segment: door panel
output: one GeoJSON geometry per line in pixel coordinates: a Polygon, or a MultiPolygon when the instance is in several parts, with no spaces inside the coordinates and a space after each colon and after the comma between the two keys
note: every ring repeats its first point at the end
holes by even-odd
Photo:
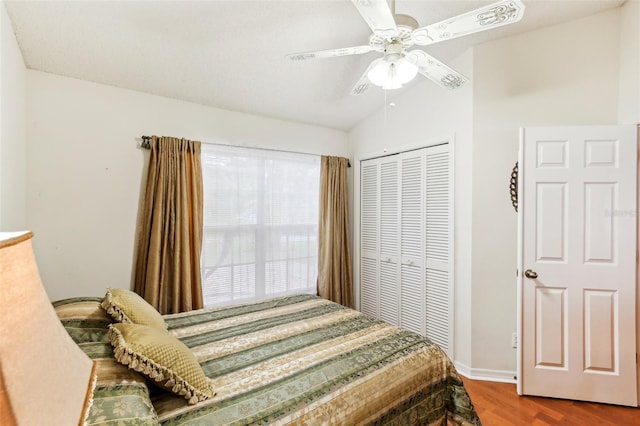
{"type": "Polygon", "coordinates": [[[402,153],[400,157],[401,173],[401,209],[400,244],[401,262],[400,273],[401,307],[400,326],[425,336],[425,303],[425,286],[423,265],[424,261],[424,190],[424,149],[402,153]]]}
{"type": "Polygon", "coordinates": [[[394,325],[399,325],[400,302],[400,293],[398,284],[399,268],[399,198],[400,192],[398,183],[399,179],[398,155],[384,157],[378,160],[380,164],[380,273],[380,314],[379,318],[394,325]]]}
{"type": "Polygon", "coordinates": [[[582,127],[528,128],[523,130],[521,142],[519,205],[519,242],[520,246],[518,292],[521,333],[519,355],[518,393],[637,406],[636,372],[636,199],[637,138],[635,126],[590,126],[582,127]]]}
{"type": "Polygon", "coordinates": [[[595,263],[607,263],[611,264],[615,263],[614,254],[614,250],[616,245],[615,238],[613,214],[606,214],[614,211],[617,185],[616,183],[585,183],[585,204],[584,208],[585,218],[585,252],[584,261],[586,264],[595,263]]]}
{"type": "Polygon", "coordinates": [[[536,184],[537,201],[536,224],[536,243],[537,261],[542,262],[566,262],[567,236],[567,182],[541,182],[536,184]]]}
{"type": "Polygon", "coordinates": [[[450,254],[449,240],[451,236],[450,224],[452,193],[450,167],[451,156],[448,145],[443,145],[425,150],[425,198],[424,202],[425,218],[425,257],[426,261],[424,269],[425,276],[426,324],[426,335],[449,354],[452,346],[451,336],[452,312],[448,307],[454,305],[449,283],[451,275],[450,266],[450,254]]]}
{"type": "Polygon", "coordinates": [[[596,373],[617,373],[616,353],[612,349],[618,347],[617,336],[618,292],[602,290],[585,290],[584,294],[585,310],[585,371],[596,373]]]}
{"type": "Polygon", "coordinates": [[[362,164],[361,175],[360,226],[361,226],[360,255],[360,309],[363,313],[376,317],[378,316],[379,291],[378,284],[379,279],[378,260],[378,196],[379,170],[377,162],[373,161],[362,164]]]}
{"type": "Polygon", "coordinates": [[[535,328],[536,342],[536,367],[543,368],[567,369],[567,338],[568,334],[567,329],[567,288],[561,288],[541,287],[536,289],[536,298],[535,302],[536,308],[535,328]]]}

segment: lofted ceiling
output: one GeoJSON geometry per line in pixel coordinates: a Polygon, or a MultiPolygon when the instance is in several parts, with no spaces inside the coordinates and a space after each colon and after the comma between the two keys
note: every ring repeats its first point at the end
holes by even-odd
{"type": "MultiPolygon", "coordinates": [[[[370,30],[350,0],[309,1],[305,0],[159,1],[28,1],[5,1],[26,66],[32,69],[215,107],[285,120],[318,125],[347,131],[383,105],[385,92],[375,86],[360,96],[350,96],[350,90],[371,61],[381,55],[373,52],[363,55],[290,62],[285,54],[367,44],[370,30]]],[[[620,6],[625,0],[523,0],[526,6],[523,19],[515,24],[421,48],[445,63],[475,44],[564,22],[620,6]]],[[[495,1],[431,0],[396,0],[396,12],[412,16],[423,26],[490,4],[495,1]]],[[[412,83],[387,94],[392,98],[418,84],[433,84],[419,75],[412,83]]]]}

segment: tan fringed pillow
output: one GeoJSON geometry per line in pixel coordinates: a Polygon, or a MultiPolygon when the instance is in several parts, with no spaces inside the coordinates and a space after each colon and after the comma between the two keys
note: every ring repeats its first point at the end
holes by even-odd
{"type": "Polygon", "coordinates": [[[215,395],[210,382],[202,370],[195,356],[187,346],[170,334],[152,327],[142,325],[121,323],[110,325],[108,335],[114,350],[114,355],[117,361],[146,376],[159,386],[178,395],[184,396],[190,405],[210,398],[215,395]]]}
{"type": "Polygon", "coordinates": [[[106,311],[115,321],[123,323],[129,323],[152,326],[162,330],[166,330],[167,326],[162,317],[155,308],[154,308],[138,294],[129,290],[109,288],[106,293],[101,305],[106,311]]]}

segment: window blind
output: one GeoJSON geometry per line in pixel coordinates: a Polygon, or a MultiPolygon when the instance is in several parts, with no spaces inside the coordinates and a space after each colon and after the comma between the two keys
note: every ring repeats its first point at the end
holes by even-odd
{"type": "Polygon", "coordinates": [[[209,307],[237,302],[244,302],[293,293],[316,293],[318,234],[318,213],[320,156],[256,149],[242,148],[210,144],[202,146],[204,201],[202,265],[202,281],[205,306],[209,307]]]}

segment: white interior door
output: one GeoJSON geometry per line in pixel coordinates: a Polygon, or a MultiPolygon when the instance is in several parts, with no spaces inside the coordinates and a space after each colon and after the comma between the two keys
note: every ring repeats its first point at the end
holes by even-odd
{"type": "Polygon", "coordinates": [[[636,187],[637,139],[635,126],[528,128],[522,130],[519,169],[519,262],[518,293],[520,333],[518,394],[534,395],[637,406],[636,371],[636,187]]]}

